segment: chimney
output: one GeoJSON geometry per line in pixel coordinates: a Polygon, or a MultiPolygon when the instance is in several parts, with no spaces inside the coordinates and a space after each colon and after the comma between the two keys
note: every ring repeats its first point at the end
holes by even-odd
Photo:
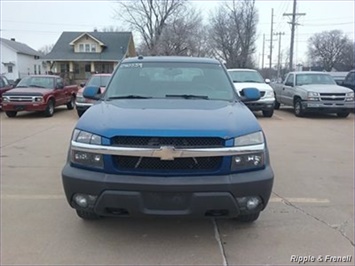
{"type": "Polygon", "coordinates": [[[14,38],[10,38],[12,39],[10,40],[15,42],[17,40],[14,38]]]}

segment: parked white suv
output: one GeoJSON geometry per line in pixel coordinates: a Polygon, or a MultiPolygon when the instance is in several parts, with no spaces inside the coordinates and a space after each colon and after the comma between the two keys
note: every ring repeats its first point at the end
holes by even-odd
{"type": "Polygon", "coordinates": [[[233,81],[236,90],[239,96],[244,96],[240,94],[242,94],[242,90],[246,88],[256,88],[260,91],[261,97],[258,101],[247,102],[245,103],[249,108],[250,110],[255,111],[261,111],[265,117],[272,117],[274,110],[275,99],[274,92],[273,88],[269,84],[270,80],[266,79],[265,81],[258,71],[251,69],[227,69],[233,81]]]}

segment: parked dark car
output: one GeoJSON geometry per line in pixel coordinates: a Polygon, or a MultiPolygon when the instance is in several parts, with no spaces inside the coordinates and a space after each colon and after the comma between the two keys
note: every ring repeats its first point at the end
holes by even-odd
{"type": "Polygon", "coordinates": [[[334,80],[337,84],[338,85],[342,86],[345,79],[348,73],[349,72],[328,72],[333,78],[334,80]]]}
{"type": "Polygon", "coordinates": [[[347,75],[345,78],[344,82],[343,82],[342,86],[344,86],[353,90],[354,92],[355,90],[355,70],[351,70],[347,75]]]}

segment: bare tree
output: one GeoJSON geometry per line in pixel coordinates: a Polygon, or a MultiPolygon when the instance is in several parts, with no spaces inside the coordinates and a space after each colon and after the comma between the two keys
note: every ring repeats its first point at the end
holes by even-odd
{"type": "Polygon", "coordinates": [[[225,61],[227,68],[238,67],[250,67],[254,64],[252,59],[256,49],[255,43],[256,39],[256,28],[258,20],[258,13],[255,4],[255,0],[233,0],[232,2],[222,3],[220,5],[216,12],[212,15],[210,23],[211,25],[210,38],[212,43],[213,43],[215,55],[225,61]]]}
{"type": "Polygon", "coordinates": [[[137,0],[133,1],[126,1],[128,2],[120,1],[118,3],[120,8],[116,12],[117,17],[128,23],[132,29],[138,31],[140,34],[146,47],[147,51],[150,55],[156,54],[157,45],[161,37],[165,27],[173,20],[174,16],[178,16],[180,12],[184,11],[185,5],[187,0],[137,0]]]}
{"type": "Polygon", "coordinates": [[[51,45],[46,45],[42,47],[39,49],[38,48],[38,52],[39,52],[43,55],[48,55],[46,54],[50,53],[54,46],[54,44],[49,44],[51,45]]]}
{"type": "Polygon", "coordinates": [[[207,44],[208,43],[207,32],[203,24],[203,19],[200,12],[195,9],[192,6],[179,16],[174,17],[172,21],[168,24],[166,26],[162,33],[161,37],[157,45],[157,53],[164,55],[172,55],[195,56],[206,56],[209,52],[207,44]]]}
{"type": "Polygon", "coordinates": [[[95,28],[94,31],[105,32],[117,32],[124,31],[123,28],[116,26],[114,26],[110,25],[112,26],[107,26],[100,29],[95,28]]]}
{"type": "Polygon", "coordinates": [[[355,68],[355,56],[354,58],[355,50],[355,42],[348,40],[348,41],[345,46],[341,53],[340,60],[333,66],[339,71],[348,71],[355,68]]]}
{"type": "Polygon", "coordinates": [[[317,33],[310,37],[308,41],[308,53],[310,57],[313,62],[318,61],[322,63],[323,68],[327,71],[331,71],[334,66],[342,60],[342,55],[346,47],[349,40],[345,34],[339,30],[333,30],[331,31],[324,31],[320,33],[317,33]]]}

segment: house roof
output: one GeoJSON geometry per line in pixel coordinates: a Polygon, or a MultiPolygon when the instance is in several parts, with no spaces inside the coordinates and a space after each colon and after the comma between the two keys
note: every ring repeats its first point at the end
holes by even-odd
{"type": "Polygon", "coordinates": [[[18,53],[34,56],[40,56],[41,54],[37,51],[33,49],[27,45],[26,44],[15,41],[9,40],[2,38],[0,38],[1,43],[2,43],[16,51],[18,53]]]}
{"type": "Polygon", "coordinates": [[[81,32],[63,32],[56,43],[52,49],[50,53],[42,57],[42,59],[60,61],[104,61],[120,61],[125,55],[128,49],[129,43],[132,36],[132,32],[93,32],[85,32],[94,38],[105,44],[104,48],[102,53],[74,53],[74,47],[69,44],[76,40],[85,33],[81,32]]]}

